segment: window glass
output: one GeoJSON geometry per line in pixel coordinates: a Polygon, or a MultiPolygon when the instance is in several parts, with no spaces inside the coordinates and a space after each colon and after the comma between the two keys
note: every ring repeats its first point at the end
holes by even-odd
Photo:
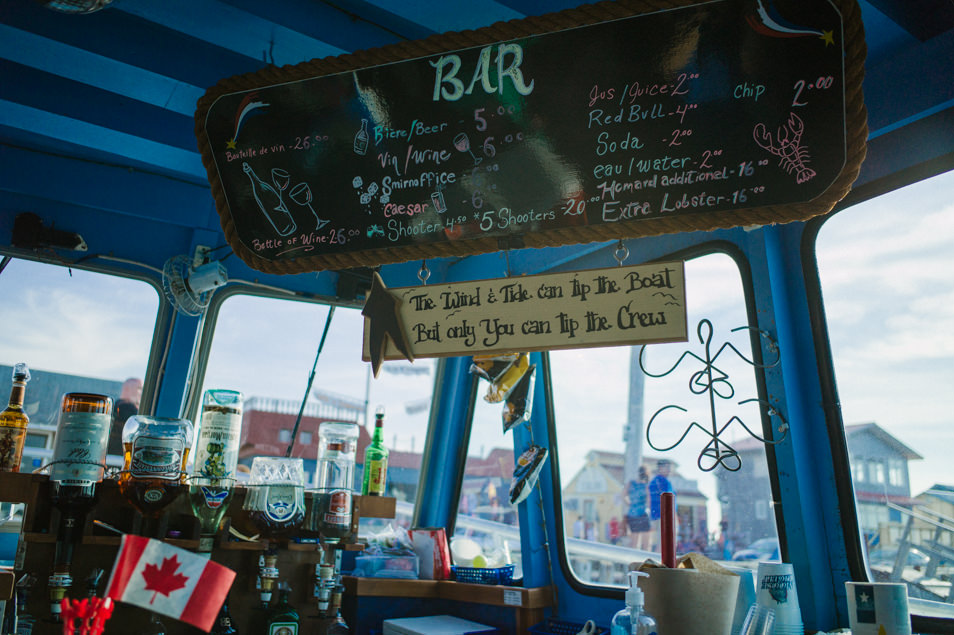
{"type": "MultiPolygon", "coordinates": [[[[398,498],[398,524],[408,525],[416,493],[434,381],[435,359],[384,363],[377,378],[372,377],[370,364],[362,361],[363,319],[358,309],[336,308],[324,346],[315,366],[315,357],[329,311],[328,305],[248,295],[233,295],[224,300],[217,316],[202,390],[213,388],[240,390],[245,398],[240,464],[249,466],[254,456],[285,456],[314,365],[314,379],[308,395],[291,456],[303,458],[309,487],[313,486],[321,421],[352,421],[360,426],[354,489],[360,491],[364,451],[373,433],[375,408],[385,409],[384,440],[390,452],[386,494],[398,498]]],[[[372,522],[369,527],[378,528],[395,521],[372,522]]]]}
{"type": "Polygon", "coordinates": [[[483,380],[478,383],[478,393],[476,400],[454,534],[451,539],[456,564],[466,566],[472,558],[471,554],[479,554],[492,569],[514,564],[514,578],[522,578],[519,530],[516,508],[509,503],[509,490],[514,470],[513,440],[510,433],[502,433],[502,403],[489,403],[483,399],[490,384],[483,380]]]}
{"type": "MultiPolygon", "coordinates": [[[[157,288],[139,280],[13,258],[0,275],[0,296],[11,300],[0,303],[0,324],[6,325],[0,332],[0,381],[9,382],[14,363],[25,362],[30,367],[31,379],[26,388],[24,405],[32,432],[54,434],[62,395],[67,392],[89,392],[108,395],[113,399],[120,431],[125,417],[136,412],[149,358],[159,305],[157,288]]],[[[32,470],[48,462],[53,451],[31,434],[21,464],[22,471],[32,470]]],[[[110,444],[109,465],[122,465],[121,446],[110,444]]]]}
{"type": "Polygon", "coordinates": [[[825,222],[817,236],[817,258],[836,379],[854,481],[856,502],[872,580],[908,580],[910,597],[950,603],[950,579],[954,571],[954,472],[950,460],[950,448],[954,447],[954,297],[954,172],[948,172],[843,210],[825,222]],[[861,478],[865,462],[872,466],[867,479],[861,478]]]}
{"type": "Polygon", "coordinates": [[[46,448],[48,436],[43,434],[27,433],[25,439],[25,446],[33,448],[46,448]]]}
{"type": "MultiPolygon", "coordinates": [[[[712,325],[712,355],[727,341],[747,359],[752,360],[749,330],[731,331],[748,325],[742,283],[736,263],[725,254],[711,254],[686,262],[689,342],[646,346],[642,366],[656,378],[642,373],[639,358],[642,347],[615,347],[549,352],[563,501],[580,500],[579,504],[563,505],[564,541],[573,574],[584,582],[623,586],[629,563],[649,557],[659,560],[658,494],[669,486],[676,494],[677,552],[701,551],[717,560],[734,560],[736,564],[778,559],[777,538],[764,445],[735,422],[719,436],[739,453],[742,468],[734,472],[719,468],[706,472],[699,468],[700,455],[711,439],[712,420],[708,393],[693,394],[689,379],[705,365],[690,356],[677,363],[687,349],[704,360],[705,352],[699,329],[708,334],[703,318],[712,325]],[[774,547],[754,549],[749,546],[764,538],[774,547]],[[668,451],[685,431],[685,439],[668,451]],[[694,420],[705,428],[690,426],[694,420]]],[[[717,357],[716,366],[726,374],[735,391],[732,399],[715,399],[718,427],[735,416],[761,436],[762,419],[755,403],[737,405],[740,400],[758,397],[753,367],[728,348],[717,357]]]]}

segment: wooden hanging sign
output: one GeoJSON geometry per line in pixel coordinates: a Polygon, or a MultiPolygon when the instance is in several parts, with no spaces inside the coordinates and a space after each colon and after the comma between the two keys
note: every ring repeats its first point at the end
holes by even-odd
{"type": "Polygon", "coordinates": [[[865,44],[856,0],[715,0],[687,6],[686,0],[623,0],[457,33],[225,79],[206,93],[196,111],[196,133],[226,236],[235,253],[253,268],[272,273],[292,273],[489,252],[502,248],[537,247],[807,219],[829,211],[849,190],[864,156],[866,120],[861,88],[865,44]]]}
{"type": "Polygon", "coordinates": [[[377,273],[363,313],[366,317],[363,359],[374,363],[376,373],[381,360],[458,356],[514,351],[530,351],[687,341],[687,328],[684,265],[683,261],[478,281],[386,289],[377,273]]]}

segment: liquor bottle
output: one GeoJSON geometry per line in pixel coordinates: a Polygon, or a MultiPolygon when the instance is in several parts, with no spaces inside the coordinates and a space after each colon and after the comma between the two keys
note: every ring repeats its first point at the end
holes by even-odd
{"type": "Polygon", "coordinates": [[[369,142],[368,123],[367,119],[362,118],[361,126],[354,139],[354,152],[357,154],[362,156],[366,154],[369,142]]]}
{"type": "Polygon", "coordinates": [[[349,535],[352,517],[352,490],[354,482],[355,451],[358,434],[357,423],[324,422],[319,428],[319,452],[316,476],[316,489],[313,496],[313,503],[305,523],[306,531],[317,532],[326,542],[333,543],[339,542],[349,535]]]}
{"type": "Polygon", "coordinates": [[[29,418],[23,410],[26,383],[30,380],[29,369],[25,363],[18,363],[13,367],[12,386],[8,407],[0,413],[0,471],[15,472],[19,471],[29,418]]]}
{"type": "Polygon", "coordinates": [[[253,196],[261,211],[280,236],[286,236],[292,233],[297,229],[297,225],[285,205],[279,192],[270,184],[260,178],[247,163],[243,163],[243,169],[248,176],[251,183],[253,196]]]}
{"type": "Polygon", "coordinates": [[[302,524],[305,516],[303,460],[300,458],[254,457],[250,471],[247,493],[243,508],[248,511],[248,518],[264,536],[271,540],[284,539],[302,524]]]}
{"type": "Polygon", "coordinates": [[[211,552],[216,534],[232,497],[237,465],[242,418],[242,393],[230,390],[209,390],[204,393],[203,406],[195,451],[195,460],[189,490],[190,503],[194,514],[200,522],[200,537],[199,552],[211,552]]]}
{"type": "Polygon", "coordinates": [[[36,620],[28,611],[27,607],[31,590],[37,579],[32,575],[26,572],[18,581],[15,588],[16,600],[16,611],[13,616],[13,630],[9,631],[13,635],[31,635],[35,624],[36,620]]]}
{"type": "Polygon", "coordinates": [[[70,569],[74,547],[81,537],[86,515],[96,502],[96,487],[103,479],[107,446],[111,419],[112,399],[106,396],[86,393],[68,393],[63,396],[55,440],[49,480],[51,502],[60,514],[52,573],[48,585],[53,619],[58,621],[60,613],[60,601],[71,584],[70,569]]]}
{"type": "Polygon", "coordinates": [[[237,467],[242,420],[242,392],[230,390],[206,390],[203,399],[203,405],[195,452],[193,475],[211,478],[233,478],[237,467]]]}
{"type": "Polygon", "coordinates": [[[335,621],[327,628],[326,633],[328,635],[350,635],[351,631],[347,624],[342,617],[339,610],[336,614],[335,621]]]}
{"type": "Polygon", "coordinates": [[[192,443],[193,429],[191,422],[184,419],[154,417],[142,415],[135,415],[126,420],[123,430],[124,466],[118,482],[120,492],[133,507],[146,517],[155,518],[180,494],[183,472],[192,443]]]}
{"type": "Polygon", "coordinates": [[[228,599],[227,597],[220,610],[212,629],[209,633],[209,635],[238,635],[238,631],[234,628],[228,607],[228,599]]]}
{"type": "Polygon", "coordinates": [[[379,406],[376,412],[375,427],[371,443],[365,449],[364,458],[362,488],[361,495],[378,496],[383,496],[385,492],[387,474],[388,456],[389,452],[384,443],[383,433],[384,409],[379,406]]]}
{"type": "Polygon", "coordinates": [[[142,635],[166,635],[167,631],[165,626],[156,613],[152,612],[150,615],[150,621],[149,623],[142,632],[142,635]]]}
{"type": "Polygon", "coordinates": [[[268,635],[298,635],[299,631],[300,623],[299,615],[297,611],[289,602],[290,588],[287,583],[283,582],[279,584],[279,597],[277,603],[270,609],[265,632],[268,635]]]}

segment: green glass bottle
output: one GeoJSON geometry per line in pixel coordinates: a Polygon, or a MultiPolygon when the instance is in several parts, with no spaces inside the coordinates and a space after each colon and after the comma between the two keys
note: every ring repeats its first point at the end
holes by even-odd
{"type": "Polygon", "coordinates": [[[389,451],[384,444],[383,433],[384,411],[383,407],[379,406],[375,415],[375,427],[371,443],[366,447],[364,457],[362,488],[361,495],[378,496],[383,496],[385,492],[389,451]]]}
{"type": "Polygon", "coordinates": [[[283,582],[279,584],[279,598],[277,602],[270,610],[265,632],[268,635],[299,635],[300,621],[298,612],[289,602],[289,597],[291,589],[287,583],[283,582]]]}

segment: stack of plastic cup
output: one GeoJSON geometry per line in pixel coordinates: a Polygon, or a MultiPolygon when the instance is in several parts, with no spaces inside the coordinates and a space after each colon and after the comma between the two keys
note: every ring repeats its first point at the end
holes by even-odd
{"type": "Polygon", "coordinates": [[[773,635],[775,615],[774,610],[755,603],[749,609],[746,615],[739,631],[737,631],[738,635],[773,635]]]}
{"type": "Polygon", "coordinates": [[[751,607],[756,606],[755,575],[755,571],[747,568],[729,568],[740,576],[740,581],[738,590],[731,631],[732,635],[737,635],[741,632],[743,624],[751,607]]]}
{"type": "Polygon", "coordinates": [[[759,562],[756,579],[757,605],[774,610],[774,635],[803,635],[804,629],[797,593],[793,566],[789,563],[781,563],[759,562]]]}

